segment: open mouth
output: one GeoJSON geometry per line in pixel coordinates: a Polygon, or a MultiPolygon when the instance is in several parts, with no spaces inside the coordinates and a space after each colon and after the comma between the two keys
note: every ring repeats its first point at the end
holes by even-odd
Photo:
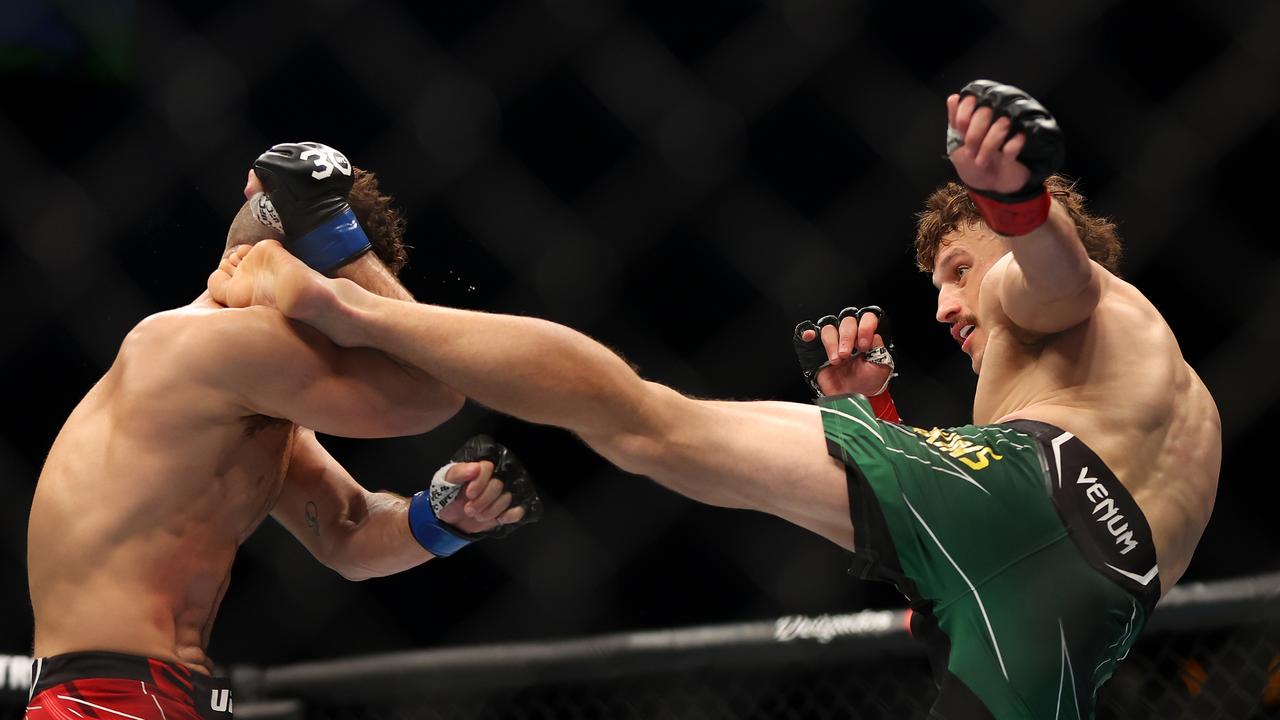
{"type": "Polygon", "coordinates": [[[975,329],[977,325],[970,324],[961,328],[959,333],[959,337],[962,342],[966,340],[972,333],[975,329]]]}

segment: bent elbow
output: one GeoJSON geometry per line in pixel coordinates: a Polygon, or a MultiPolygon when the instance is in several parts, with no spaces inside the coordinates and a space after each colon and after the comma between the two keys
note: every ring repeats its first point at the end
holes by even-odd
{"type": "Polygon", "coordinates": [[[465,395],[449,386],[440,385],[435,402],[431,406],[428,413],[432,419],[430,429],[432,429],[455,415],[462,409],[467,399],[465,395]]]}
{"type": "Polygon", "coordinates": [[[1057,312],[1050,312],[1049,316],[1054,319],[1057,326],[1052,331],[1062,331],[1075,326],[1089,319],[1094,313],[1101,301],[1102,295],[1102,282],[1096,273],[1083,280],[1081,284],[1055,303],[1057,312]]]}
{"type": "Polygon", "coordinates": [[[466,397],[450,388],[441,385],[439,390],[396,399],[388,402],[374,411],[372,421],[377,428],[376,435],[383,437],[397,437],[424,434],[434,429],[458,413],[466,401],[466,397]]]}
{"type": "Polygon", "coordinates": [[[347,581],[360,582],[380,576],[372,568],[347,554],[339,553],[334,553],[323,561],[325,565],[336,572],[347,581]]]}
{"type": "Polygon", "coordinates": [[[1064,282],[1065,278],[1055,278],[1055,284],[1047,286],[1032,285],[1025,277],[1018,279],[1018,284],[1004,294],[1002,301],[1006,315],[1020,328],[1040,334],[1052,334],[1065,331],[1086,321],[1092,316],[1100,303],[1104,292],[1103,277],[1096,271],[1079,278],[1078,282],[1064,282]]]}
{"type": "Polygon", "coordinates": [[[459,412],[465,403],[466,397],[451,388],[441,386],[440,390],[431,394],[420,402],[401,409],[400,429],[404,435],[422,434],[431,431],[451,418],[459,412]]]}

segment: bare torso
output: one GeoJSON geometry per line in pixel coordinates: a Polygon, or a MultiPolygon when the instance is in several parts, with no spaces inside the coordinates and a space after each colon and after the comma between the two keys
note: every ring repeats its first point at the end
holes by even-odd
{"type": "Polygon", "coordinates": [[[209,313],[231,312],[206,300],[147,319],[128,335],[114,364],[72,413],[53,444],[36,489],[29,524],[29,582],[35,617],[35,653],[39,656],[91,650],[124,652],[180,662],[207,673],[212,665],[205,652],[214,616],[226,590],[236,549],[270,512],[280,492],[296,428],[290,423],[247,414],[222,394],[190,380],[173,360],[173,347],[209,313]]]}
{"type": "MultiPolygon", "coordinates": [[[[974,404],[974,423],[985,424],[1020,418],[1046,422],[1075,434],[1101,457],[1139,504],[1154,533],[1162,590],[1167,592],[1184,573],[1213,509],[1221,458],[1221,429],[1217,408],[1205,385],[1185,362],[1174,335],[1155,307],[1132,285],[1108,275],[1100,303],[1089,320],[1064,332],[1031,343],[998,319],[999,308],[980,307],[980,321],[991,327],[974,404]]],[[[986,287],[999,281],[1001,263],[984,278],[984,298],[995,298],[999,293],[986,287]]]]}

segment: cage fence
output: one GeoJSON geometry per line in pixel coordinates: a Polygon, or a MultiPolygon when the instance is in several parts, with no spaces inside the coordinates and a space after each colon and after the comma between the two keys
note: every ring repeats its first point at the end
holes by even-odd
{"type": "MultiPolygon", "coordinates": [[[[235,715],[243,720],[653,720],[884,718],[924,718],[936,692],[924,648],[909,637],[907,610],[866,610],[847,614],[785,617],[754,622],[594,636],[585,638],[419,650],[268,667],[233,665],[230,670],[236,698],[235,715]]],[[[1101,720],[1259,719],[1280,717],[1280,572],[1224,581],[1185,584],[1172,590],[1154,612],[1143,638],[1099,694],[1097,717],[1101,720]]],[[[0,717],[21,718],[29,689],[31,657],[0,655],[0,717]]]]}
{"type": "MultiPolygon", "coordinates": [[[[642,720],[884,718],[925,717],[936,693],[924,649],[908,636],[907,610],[869,610],[845,615],[789,616],[770,621],[609,635],[581,639],[427,650],[265,668],[235,667],[239,715],[257,719],[358,720],[642,720]]],[[[1280,718],[1280,573],[1174,588],[1157,609],[1143,638],[1099,694],[1098,719],[1258,718],[1280,718]]]]}

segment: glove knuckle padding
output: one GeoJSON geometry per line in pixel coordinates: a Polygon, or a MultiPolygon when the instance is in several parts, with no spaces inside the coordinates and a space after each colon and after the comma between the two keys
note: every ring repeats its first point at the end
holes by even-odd
{"type": "Polygon", "coordinates": [[[892,327],[888,313],[881,306],[864,306],[858,314],[859,321],[863,315],[870,313],[875,314],[878,320],[876,333],[880,335],[884,341],[886,346],[891,353],[895,350],[892,332],[892,327]]]}
{"type": "Polygon", "coordinates": [[[498,526],[476,536],[498,538],[505,537],[521,526],[535,522],[541,518],[543,510],[542,503],[530,476],[516,456],[507,448],[486,435],[480,434],[469,439],[450,459],[454,462],[475,462],[487,460],[494,465],[493,476],[503,482],[504,490],[512,495],[511,507],[521,506],[525,508],[525,515],[517,522],[498,526]]]}
{"type": "Polygon", "coordinates": [[[823,364],[827,362],[828,358],[825,348],[820,336],[820,327],[811,321],[806,320],[797,324],[793,336],[793,347],[806,380],[812,384],[814,377],[823,364]],[[809,329],[815,333],[812,339],[807,341],[803,339],[803,333],[809,329]]]}
{"type": "Polygon", "coordinates": [[[301,236],[323,222],[337,216],[349,207],[347,197],[353,185],[353,176],[349,162],[340,152],[318,143],[285,143],[274,146],[255,161],[254,169],[280,215],[286,234],[292,237],[301,236]]]}
{"type": "Polygon", "coordinates": [[[878,318],[877,332],[884,340],[886,349],[890,355],[895,352],[887,313],[879,306],[872,305],[860,308],[852,306],[844,308],[836,315],[826,315],[815,321],[804,320],[796,325],[793,335],[793,346],[806,383],[819,395],[823,394],[817,383],[817,374],[822,368],[826,367],[829,359],[825,346],[820,337],[820,330],[827,325],[838,325],[843,320],[852,316],[860,320],[866,313],[875,313],[878,318]],[[812,340],[804,341],[802,335],[807,330],[815,330],[815,335],[812,340]]]}
{"type": "Polygon", "coordinates": [[[285,143],[276,145],[258,157],[254,164],[254,170],[262,184],[285,235],[285,247],[313,268],[326,273],[355,259],[371,248],[370,240],[362,229],[348,200],[354,181],[354,168],[343,154],[328,146],[318,143],[285,143]]]}
{"type": "MultiPolygon", "coordinates": [[[[1011,124],[1009,139],[1021,132],[1027,137],[1017,159],[1031,171],[1028,181],[1019,191],[1007,195],[1008,199],[1017,199],[1024,195],[1038,193],[1046,178],[1061,169],[1065,159],[1065,140],[1057,122],[1045,107],[1027,93],[1017,87],[988,80],[974,80],[961,89],[961,97],[974,96],[978,107],[990,107],[996,117],[1008,117],[1011,124]]],[[[983,193],[997,198],[997,193],[983,193]]]]}

